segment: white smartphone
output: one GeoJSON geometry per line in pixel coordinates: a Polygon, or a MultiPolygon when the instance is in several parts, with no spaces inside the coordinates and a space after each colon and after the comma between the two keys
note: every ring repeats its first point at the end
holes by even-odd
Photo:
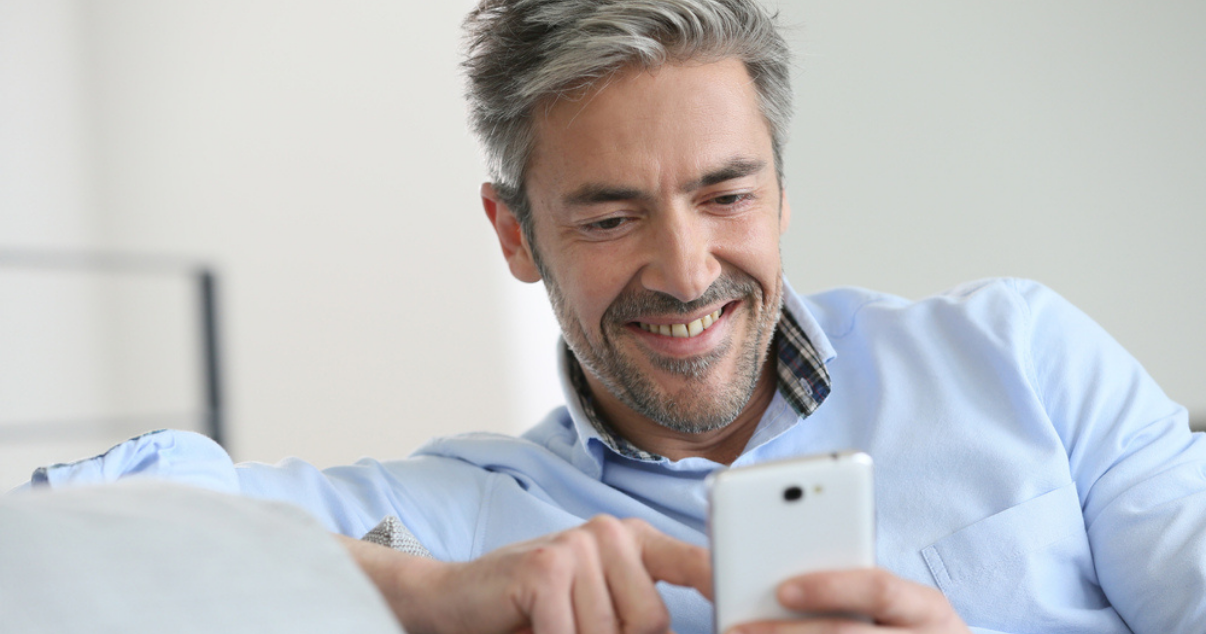
{"type": "Polygon", "coordinates": [[[720,634],[739,623],[771,619],[789,619],[807,616],[784,609],[775,598],[778,585],[787,579],[811,571],[873,567],[875,563],[875,511],[871,457],[862,452],[839,452],[722,470],[711,476],[709,526],[714,579],[716,632],[720,634]]]}

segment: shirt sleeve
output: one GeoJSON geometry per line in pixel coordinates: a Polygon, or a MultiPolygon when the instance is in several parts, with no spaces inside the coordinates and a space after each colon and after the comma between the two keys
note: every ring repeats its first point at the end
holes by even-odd
{"type": "Polygon", "coordinates": [[[1135,359],[1091,319],[1054,292],[1033,282],[1013,281],[1027,308],[1030,321],[1032,381],[1066,449],[1072,476],[1076,482],[1098,579],[1111,604],[1136,633],[1206,632],[1206,606],[1201,593],[1206,584],[1206,476],[1206,436],[1189,432],[1187,410],[1169,399],[1135,359]]]}
{"type": "Polygon", "coordinates": [[[17,489],[103,484],[129,478],[141,478],[167,480],[204,489],[231,494],[239,493],[240,487],[234,466],[227,452],[210,438],[194,432],[174,430],[158,430],[124,441],[100,455],[75,462],[55,464],[35,470],[29,483],[17,489]]]}
{"type": "Polygon", "coordinates": [[[385,462],[363,459],[354,464],[320,470],[302,460],[290,458],[273,465],[258,463],[242,463],[236,466],[241,495],[287,502],[306,510],[331,531],[358,538],[372,530],[387,516],[396,516],[435,559],[460,561],[471,558],[481,506],[496,476],[462,461],[431,457],[413,457],[408,459],[385,462]]]}
{"type": "Polygon", "coordinates": [[[474,553],[479,510],[496,476],[467,462],[430,456],[382,463],[367,458],[355,464],[321,470],[302,460],[290,458],[273,465],[252,462],[235,465],[223,447],[199,433],[175,430],[161,430],[130,439],[93,458],[36,469],[31,480],[16,491],[45,487],[56,488],[104,484],[132,478],[163,480],[219,492],[288,503],[305,510],[328,530],[360,539],[388,516],[396,516],[423,547],[440,560],[466,560],[474,553]]]}

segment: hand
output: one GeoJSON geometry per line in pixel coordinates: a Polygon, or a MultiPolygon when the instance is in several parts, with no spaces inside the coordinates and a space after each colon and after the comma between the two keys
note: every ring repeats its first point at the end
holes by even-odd
{"type": "Polygon", "coordinates": [[[441,632],[470,632],[475,633],[533,631],[537,634],[636,632],[663,633],[669,630],[670,617],[653,584],[657,581],[692,587],[711,598],[711,574],[708,550],[667,537],[640,520],[599,516],[576,528],[494,551],[467,563],[443,563],[409,556],[377,545],[345,538],[343,542],[384,595],[408,633],[441,632]]]}
{"type": "Polygon", "coordinates": [[[864,623],[848,619],[832,618],[803,619],[796,621],[765,621],[740,625],[728,634],[819,634],[837,632],[844,634],[871,634],[888,631],[902,633],[967,634],[969,630],[943,595],[936,589],[902,579],[884,570],[876,568],[815,573],[793,578],[780,585],[777,592],[780,603],[788,609],[812,613],[851,613],[865,615],[874,623],[864,623]]]}

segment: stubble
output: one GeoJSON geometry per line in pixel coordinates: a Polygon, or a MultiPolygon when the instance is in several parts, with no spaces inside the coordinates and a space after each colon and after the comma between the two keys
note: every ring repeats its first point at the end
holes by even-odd
{"type": "Polygon", "coordinates": [[[684,303],[663,293],[638,289],[623,292],[604,312],[598,339],[588,336],[581,324],[570,312],[560,288],[550,276],[544,278],[549,298],[567,344],[585,370],[593,375],[620,401],[639,414],[671,430],[691,434],[708,432],[725,427],[737,417],[752,397],[781,312],[782,296],[782,276],[777,276],[769,300],[756,280],[744,273],[726,270],[699,299],[684,303]],[[750,335],[737,344],[730,338],[708,353],[690,358],[673,358],[653,353],[636,346],[619,346],[618,342],[634,336],[627,325],[641,317],[697,314],[702,308],[741,299],[751,318],[750,335]],[[638,364],[637,355],[641,355],[658,370],[685,379],[686,385],[671,394],[638,364]],[[717,381],[715,375],[735,345],[740,345],[732,380],[717,381]]]}

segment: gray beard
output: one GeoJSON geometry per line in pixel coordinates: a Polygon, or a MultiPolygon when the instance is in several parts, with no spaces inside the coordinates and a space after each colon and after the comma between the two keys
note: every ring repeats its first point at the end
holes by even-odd
{"type": "Polygon", "coordinates": [[[632,410],[666,428],[680,433],[697,434],[724,428],[735,420],[752,397],[781,311],[781,298],[757,317],[752,336],[743,345],[738,358],[734,380],[721,388],[705,393],[708,377],[731,350],[732,342],[728,341],[708,354],[688,359],[649,356],[650,362],[660,370],[686,379],[688,388],[669,395],[614,344],[617,337],[628,336],[627,324],[646,314],[691,314],[706,306],[741,299],[752,309],[766,306],[762,288],[749,275],[725,273],[697,300],[684,303],[666,294],[650,291],[627,292],[618,297],[603,315],[602,342],[591,342],[577,321],[568,314],[560,288],[550,277],[545,276],[546,288],[567,344],[581,365],[601,382],[615,397],[632,410]]]}

